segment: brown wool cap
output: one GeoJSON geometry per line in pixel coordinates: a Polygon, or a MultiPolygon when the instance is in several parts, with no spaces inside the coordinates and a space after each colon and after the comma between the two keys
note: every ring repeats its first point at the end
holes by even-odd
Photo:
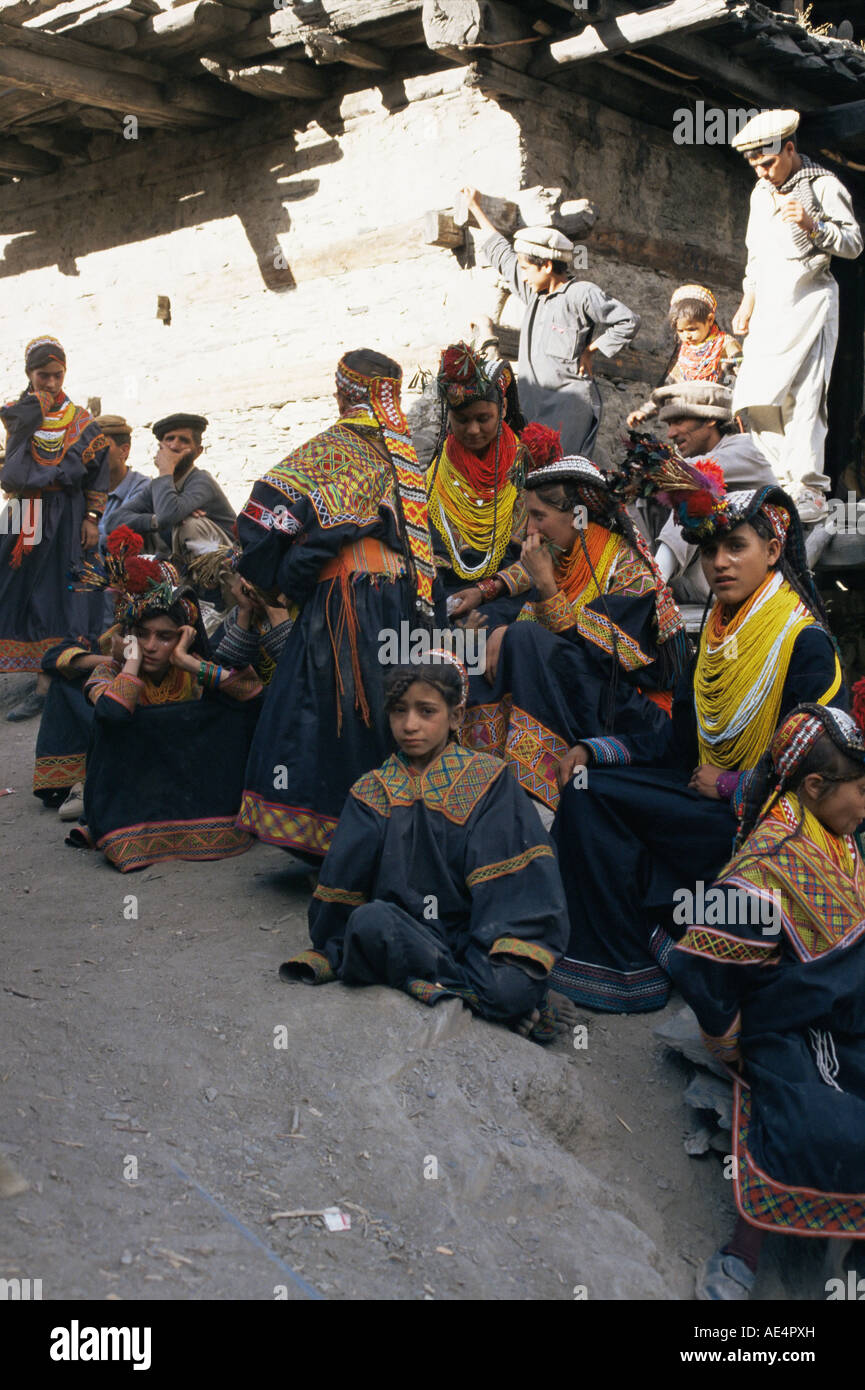
{"type": "Polygon", "coordinates": [[[98,425],[103,434],[113,437],[131,435],[132,428],[124,417],[118,415],[104,414],[94,418],[94,422],[98,425]]]}
{"type": "Polygon", "coordinates": [[[658,418],[661,422],[679,418],[692,418],[716,420],[720,423],[729,423],[732,419],[732,389],[718,383],[699,381],[686,381],[668,384],[653,390],[652,399],[660,408],[658,418]]]}

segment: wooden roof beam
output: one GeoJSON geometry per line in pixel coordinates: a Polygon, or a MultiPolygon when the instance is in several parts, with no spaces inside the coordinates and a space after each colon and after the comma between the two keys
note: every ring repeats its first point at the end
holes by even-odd
{"type": "Polygon", "coordinates": [[[672,0],[648,10],[623,12],[596,25],[588,25],[578,34],[553,42],[545,53],[531,65],[532,75],[544,76],[563,66],[602,57],[671,36],[715,25],[725,20],[742,7],[738,0],[672,0]]]}
{"type": "Polygon", "coordinates": [[[250,26],[249,14],[245,11],[218,3],[214,0],[189,0],[175,8],[158,13],[145,20],[139,27],[138,51],[142,53],[165,49],[174,53],[184,49],[200,49],[210,46],[214,40],[226,40],[232,34],[237,34],[250,26]]]}
{"type": "Polygon", "coordinates": [[[203,68],[221,81],[241,91],[266,100],[283,100],[287,98],[298,98],[304,100],[320,100],[331,94],[332,86],[314,66],[286,60],[278,63],[253,65],[242,68],[230,68],[210,58],[201,58],[200,62],[203,68]]]}
{"type": "Polygon", "coordinates": [[[390,68],[390,59],[385,56],[381,50],[369,44],[347,39],[328,30],[311,29],[304,41],[304,49],[307,56],[317,64],[321,65],[339,62],[364,70],[385,71],[390,68]]]}
{"type": "Polygon", "coordinates": [[[530,21],[516,7],[501,0],[424,0],[422,15],[424,34],[429,49],[463,65],[473,49],[492,49],[497,62],[526,66],[531,58],[536,44],[542,40],[533,29],[530,21]]]}
{"type": "Polygon", "coordinates": [[[400,45],[412,41],[416,27],[418,42],[423,40],[421,24],[422,0],[328,0],[317,5],[315,26],[303,20],[295,9],[280,8],[255,20],[237,41],[232,42],[224,51],[231,55],[221,60],[231,65],[236,59],[253,58],[276,49],[304,45],[311,29],[321,30],[326,20],[330,32],[353,37],[355,31],[376,26],[374,33],[376,46],[400,45]]]}

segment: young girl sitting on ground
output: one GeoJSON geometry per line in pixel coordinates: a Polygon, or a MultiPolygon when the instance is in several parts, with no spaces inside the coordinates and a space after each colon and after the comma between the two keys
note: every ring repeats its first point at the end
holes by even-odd
{"type": "Polygon", "coordinates": [[[865,736],[850,716],[835,708],[803,703],[786,718],[754,772],[745,804],[736,854],[715,881],[711,922],[693,921],[671,955],[670,972],[698,1017],[709,1052],[735,1069],[734,1188],[739,1217],[731,1241],[706,1261],[698,1277],[697,1294],[703,1300],[746,1300],[753,1286],[764,1232],[865,1238],[865,871],[853,835],[865,816],[865,736]]]}
{"type": "Polygon", "coordinates": [[[392,668],[385,680],[386,709],[399,751],[354,784],[325,861],[309,912],[309,927],[314,949],[301,952],[281,967],[282,978],[316,984],[338,978],[347,984],[387,984],[431,1005],[448,996],[459,996],[481,1017],[508,1025],[543,1042],[554,1034],[545,1005],[548,973],[561,954],[568,934],[561,881],[551,845],[529,800],[504,763],[484,753],[472,753],[454,741],[465,706],[467,680],[463,668],[449,652],[434,652],[415,666],[392,668]]]}
{"type": "MultiPolygon", "coordinates": [[[[726,385],[732,385],[742,354],[741,345],[735,338],[721,330],[716,321],[717,300],[709,289],[698,285],[682,285],[671,296],[668,321],[676,333],[679,344],[677,354],[665,378],[665,385],[695,380],[716,382],[726,385]]],[[[650,399],[627,417],[627,427],[634,429],[658,413],[659,403],[650,399]]]]}
{"type": "Polygon", "coordinates": [[[123,526],[109,535],[105,573],[87,572],[83,582],[96,586],[107,583],[119,593],[123,632],[115,637],[112,658],[94,667],[85,683],[85,694],[95,710],[94,732],[88,752],[84,796],[85,825],[73,831],[67,843],[100,847],[115,866],[126,871],[171,858],[214,859],[241,852],[251,845],[250,837],[233,826],[241,798],[246,759],[258,709],[259,679],[249,667],[239,672],[212,663],[196,597],[191,589],[177,587],[178,574],[170,563],[140,555],[141,538],[123,526]],[[238,711],[235,702],[254,702],[238,711]]]}

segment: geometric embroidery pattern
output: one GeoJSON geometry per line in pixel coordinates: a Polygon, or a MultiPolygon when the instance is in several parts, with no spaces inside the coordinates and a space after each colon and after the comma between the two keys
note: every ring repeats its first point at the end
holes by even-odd
{"type": "Polygon", "coordinates": [[[471,889],[481,884],[521,871],[531,862],[542,857],[555,857],[552,847],[544,844],[538,844],[527,849],[518,855],[505,860],[481,866],[471,871],[466,878],[466,886],[471,889]]]}
{"type": "Polygon", "coordinates": [[[380,814],[387,815],[391,807],[414,805],[418,800],[456,824],[465,824],[477,804],[505,767],[500,761],[482,753],[475,753],[455,744],[448,744],[443,753],[421,775],[412,775],[400,754],[391,755],[381,768],[367,774],[350,789],[353,796],[380,814]]]}
{"type": "Polygon", "coordinates": [[[49,648],[63,640],[61,637],[50,637],[30,642],[0,638],[0,674],[7,673],[37,672],[41,670],[41,658],[49,648]]]}
{"type": "Polygon", "coordinates": [[[863,889],[863,866],[859,854],[855,854],[853,879],[806,837],[798,836],[794,847],[787,846],[771,854],[789,831],[779,822],[764,821],[716,882],[721,885],[729,884],[768,897],[773,891],[782,926],[799,959],[809,960],[835,949],[851,945],[865,931],[865,893],[863,889]]]}
{"type": "Polygon", "coordinates": [[[495,941],[489,952],[491,957],[501,954],[520,956],[530,959],[541,965],[545,972],[549,973],[557,959],[555,953],[536,942],[532,942],[512,937],[502,937],[495,941]]]}
{"type": "Polygon", "coordinates": [[[319,883],[316,887],[312,897],[323,902],[343,904],[349,906],[358,906],[364,904],[367,900],[365,893],[329,886],[319,883]]]}
{"type": "Polygon", "coordinates": [[[677,944],[677,949],[698,956],[707,956],[716,961],[731,964],[767,964],[773,955],[777,955],[779,951],[778,940],[762,942],[734,937],[724,932],[701,927],[690,927],[677,944]]]}
{"type": "Polygon", "coordinates": [[[775,1181],[756,1165],[748,1149],[751,1098],[749,1091],[738,1082],[735,1086],[736,1112],[734,1127],[734,1154],[737,1160],[734,1184],[738,1209],[749,1223],[767,1230],[788,1231],[817,1236],[862,1236],[865,1231],[865,1193],[853,1194],[822,1193],[814,1189],[792,1186],[775,1181]]]}
{"type": "Polygon", "coordinates": [[[299,848],[323,857],[327,851],[336,829],[338,818],[319,815],[304,810],[266,801],[257,792],[245,791],[236,825],[265,842],[288,848],[299,848]]]}
{"type": "Polygon", "coordinates": [[[335,425],[301,446],[273,468],[261,481],[295,502],[302,496],[307,497],[315,511],[320,526],[325,530],[351,521],[362,524],[373,520],[383,504],[395,515],[392,469],[389,462],[376,448],[357,433],[339,424],[335,425]]]}
{"type": "Polygon", "coordinates": [[[560,795],[556,780],[556,767],[569,749],[565,742],[526,711],[514,705],[509,694],[497,705],[472,706],[467,712],[462,732],[463,743],[468,747],[495,753],[511,765],[519,783],[527,792],[555,810],[558,805],[560,795]]]}
{"type": "Polygon", "coordinates": [[[121,828],[100,838],[98,845],[112,864],[124,873],[173,858],[203,861],[233,856],[247,851],[252,843],[249,836],[237,830],[232,817],[218,817],[200,820],[144,823],[121,828]]]}
{"type": "Polygon", "coordinates": [[[33,791],[71,787],[77,782],[84,780],[86,767],[86,756],[84,752],[70,755],[42,755],[36,758],[33,779],[33,791]]]}
{"type": "Polygon", "coordinates": [[[585,607],[581,611],[575,625],[581,636],[609,654],[613,653],[613,644],[612,631],[616,634],[616,651],[619,664],[627,671],[631,672],[650,664],[654,658],[643,651],[637,642],[604,615],[598,613],[591,608],[585,607]]]}

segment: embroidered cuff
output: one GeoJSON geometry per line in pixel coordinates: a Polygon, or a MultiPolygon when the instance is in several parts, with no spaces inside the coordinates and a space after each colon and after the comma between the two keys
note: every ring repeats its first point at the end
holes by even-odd
{"type": "Polygon", "coordinates": [[[345,889],[335,886],[329,886],[319,882],[314,890],[313,897],[319,901],[327,903],[338,904],[353,907],[363,905],[368,900],[364,892],[345,889]]]}
{"type": "Polygon", "coordinates": [[[564,593],[558,591],[551,598],[535,601],[533,605],[534,619],[549,630],[555,633],[563,632],[575,625],[575,618],[569,602],[564,593]]]}
{"type": "Polygon", "coordinates": [[[528,591],[532,586],[532,582],[526,570],[519,560],[499,572],[493,577],[501,581],[507,594],[511,596],[528,591]]]}
{"type": "Polygon", "coordinates": [[[54,665],[56,671],[64,671],[70,664],[74,660],[79,656],[90,655],[92,654],[88,648],[77,646],[70,646],[57,656],[54,665]]]}
{"type": "Polygon", "coordinates": [[[97,513],[100,517],[104,511],[107,500],[107,493],[89,490],[85,490],[84,495],[87,510],[97,513]]]}
{"type": "Polygon", "coordinates": [[[584,606],[576,620],[576,627],[582,637],[610,655],[615,651],[619,663],[625,671],[632,672],[651,664],[654,658],[645,652],[637,642],[604,615],[596,612],[589,606],[584,606]]]}
{"type": "Polygon", "coordinates": [[[630,753],[626,745],[619,739],[612,737],[596,737],[579,740],[589,751],[591,762],[595,765],[621,766],[630,765],[631,761],[630,753]]]}
{"type": "Polygon", "coordinates": [[[265,652],[274,660],[277,660],[294,625],[294,620],[290,618],[261,634],[261,645],[265,652]]]}
{"type": "Polygon", "coordinates": [[[738,1012],[732,1023],[722,1036],[712,1036],[701,1029],[702,1040],[707,1051],[716,1059],[730,1066],[736,1065],[741,1059],[740,1041],[741,1037],[741,1012],[738,1012]]]}
{"type": "Polygon", "coordinates": [[[314,985],[326,983],[335,979],[336,975],[327,956],[313,949],[307,949],[281,965],[279,972],[280,978],[288,981],[295,980],[314,985]]]}
{"type": "Polygon", "coordinates": [[[141,692],[144,688],[144,682],[138,677],[121,671],[100,694],[112,699],[132,713],[136,710],[141,692]]]}
{"type": "Polygon", "coordinates": [[[220,683],[219,689],[224,694],[239,701],[249,700],[259,694],[263,688],[261,681],[253,668],[249,666],[240,671],[234,671],[228,679],[220,683]]]}
{"type": "Polygon", "coordinates": [[[509,936],[498,938],[489,950],[490,957],[505,955],[522,957],[542,968],[544,974],[548,974],[552,969],[558,957],[549,949],[536,942],[532,942],[509,936]]]}

